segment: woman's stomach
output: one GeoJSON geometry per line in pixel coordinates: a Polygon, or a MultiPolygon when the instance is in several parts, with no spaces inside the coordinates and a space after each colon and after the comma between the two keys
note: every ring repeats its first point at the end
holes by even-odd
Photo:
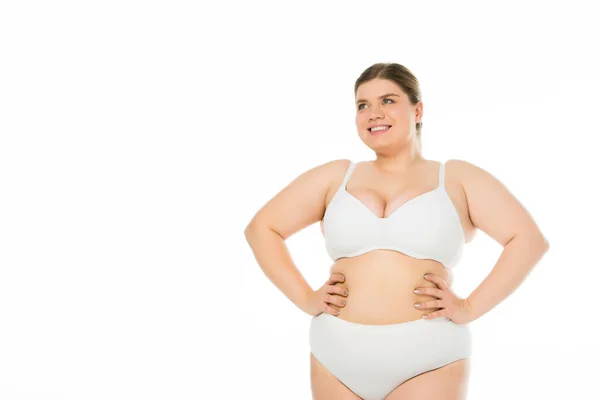
{"type": "Polygon", "coordinates": [[[357,323],[377,325],[398,323],[410,321],[420,318],[424,315],[439,310],[439,308],[417,309],[414,304],[438,299],[434,296],[413,293],[415,288],[422,287],[437,287],[434,283],[425,279],[424,275],[428,273],[441,277],[450,287],[452,283],[452,274],[437,261],[416,259],[392,250],[375,250],[356,257],[338,259],[331,268],[330,273],[342,273],[345,277],[345,281],[336,285],[345,286],[349,292],[348,296],[344,298],[346,305],[340,308],[340,313],[337,318],[357,323]]]}

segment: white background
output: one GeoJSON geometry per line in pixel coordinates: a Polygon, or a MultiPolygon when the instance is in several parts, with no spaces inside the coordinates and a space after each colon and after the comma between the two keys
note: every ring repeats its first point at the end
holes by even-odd
{"type": "MultiPolygon", "coordinates": [[[[370,160],[375,156],[359,139],[354,123],[354,82],[365,68],[377,62],[397,62],[409,68],[419,80],[424,102],[423,156],[431,160],[464,159],[487,170],[503,182],[532,215],[551,244],[550,250],[514,294],[471,325],[474,349],[468,399],[587,398],[597,387],[597,304],[599,217],[597,146],[600,78],[597,42],[600,32],[590,2],[501,2],[341,2],[235,2],[205,5],[193,1],[3,2],[0,8],[0,398],[4,400],[107,399],[310,399],[308,330],[310,318],[290,302],[262,273],[242,232],[258,208],[301,173],[332,159],[370,160]]],[[[315,290],[326,281],[331,264],[317,223],[286,241],[298,267],[315,290]]],[[[465,298],[491,270],[502,248],[480,231],[455,271],[455,292],[465,298]]]]}

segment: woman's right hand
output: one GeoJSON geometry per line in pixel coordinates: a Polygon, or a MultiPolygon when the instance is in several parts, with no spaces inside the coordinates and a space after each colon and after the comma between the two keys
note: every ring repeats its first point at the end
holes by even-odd
{"type": "Polygon", "coordinates": [[[343,274],[339,273],[332,273],[328,281],[318,290],[309,292],[306,299],[306,304],[305,311],[312,316],[320,315],[323,311],[335,316],[339,315],[339,308],[344,307],[346,303],[346,297],[349,295],[346,287],[342,285],[336,285],[336,283],[344,282],[345,278],[343,274]]]}

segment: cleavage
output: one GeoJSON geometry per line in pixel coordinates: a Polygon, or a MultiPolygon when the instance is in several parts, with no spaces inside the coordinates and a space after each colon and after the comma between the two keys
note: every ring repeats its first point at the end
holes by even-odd
{"type": "Polygon", "coordinates": [[[375,190],[366,188],[356,190],[354,188],[351,193],[346,186],[345,191],[349,195],[358,201],[372,213],[372,214],[380,219],[387,219],[396,211],[401,208],[407,203],[419,197],[435,190],[437,188],[421,189],[411,188],[400,190],[401,194],[397,194],[391,197],[391,200],[386,201],[375,190]]]}
{"type": "Polygon", "coordinates": [[[436,191],[439,187],[439,175],[442,165],[438,166],[438,179],[434,182],[435,186],[426,188],[419,187],[425,179],[424,174],[420,173],[416,175],[400,177],[401,176],[391,177],[375,178],[373,174],[369,174],[363,175],[363,182],[380,182],[379,187],[397,187],[400,182],[404,182],[404,187],[399,188],[394,191],[389,191],[389,194],[386,196],[375,190],[367,187],[348,189],[352,182],[357,170],[357,166],[362,163],[357,163],[347,180],[343,190],[356,201],[368,210],[372,215],[380,220],[388,219],[393,214],[409,202],[427,194],[436,191]]]}

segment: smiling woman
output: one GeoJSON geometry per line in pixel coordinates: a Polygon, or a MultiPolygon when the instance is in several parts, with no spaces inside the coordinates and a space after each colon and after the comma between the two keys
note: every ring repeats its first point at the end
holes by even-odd
{"type": "Polygon", "coordinates": [[[417,80],[407,68],[398,64],[375,64],[363,72],[355,84],[357,132],[360,138],[377,156],[373,161],[334,160],[313,168],[299,176],[258,211],[246,229],[246,236],[259,264],[269,279],[301,309],[313,316],[309,334],[312,390],[315,399],[341,398],[375,400],[409,398],[465,399],[472,336],[467,324],[488,311],[515,289],[548,248],[547,242],[528,213],[501,182],[486,171],[466,161],[452,159],[445,162],[424,159],[421,154],[421,136],[423,105],[417,80]],[[478,228],[506,247],[492,274],[465,300],[452,292],[452,270],[458,266],[466,244],[472,240],[478,228]],[[285,239],[319,220],[327,250],[334,263],[331,268],[331,279],[318,290],[312,290],[295,267],[285,245],[285,239]]]}
{"type": "Polygon", "coordinates": [[[376,125],[371,127],[370,126],[369,131],[374,135],[375,135],[383,133],[388,130],[391,126],[389,125],[376,125]]]}

